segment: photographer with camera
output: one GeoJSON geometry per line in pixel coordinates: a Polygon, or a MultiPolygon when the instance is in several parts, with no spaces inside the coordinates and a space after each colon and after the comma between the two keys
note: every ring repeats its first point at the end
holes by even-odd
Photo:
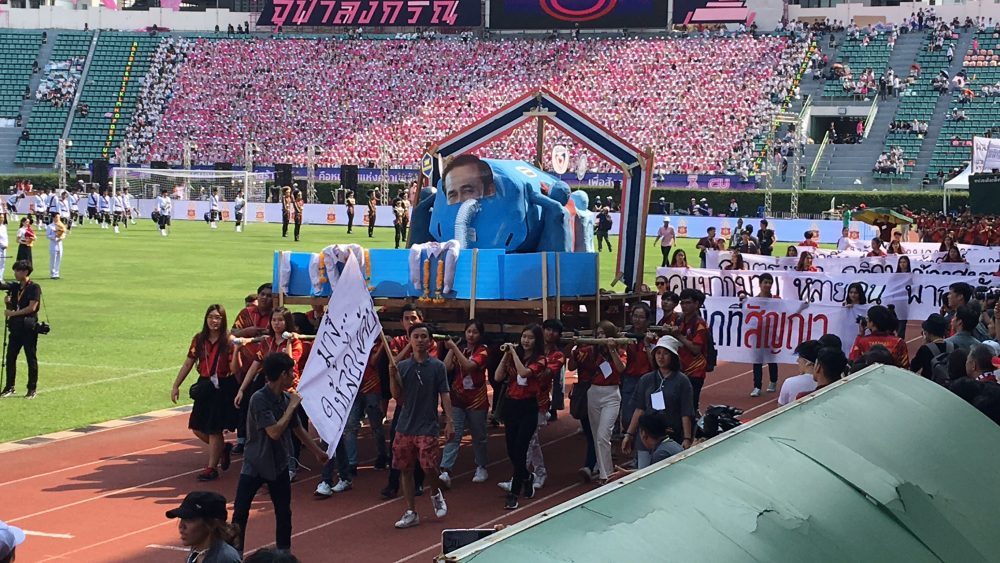
{"type": "Polygon", "coordinates": [[[867,320],[863,317],[858,319],[859,333],[849,356],[850,361],[855,361],[870,350],[874,345],[881,345],[890,351],[897,367],[909,369],[910,361],[906,342],[894,334],[899,321],[894,312],[886,306],[877,305],[870,308],[867,313],[867,320]]]}
{"type": "Polygon", "coordinates": [[[0,284],[0,290],[8,291],[5,299],[7,324],[10,333],[6,348],[6,384],[0,398],[15,395],[16,365],[17,357],[24,348],[28,370],[27,399],[35,398],[38,377],[37,346],[38,334],[48,333],[48,324],[38,322],[38,313],[41,297],[41,288],[29,279],[33,269],[30,261],[19,260],[12,266],[17,283],[0,284]]]}

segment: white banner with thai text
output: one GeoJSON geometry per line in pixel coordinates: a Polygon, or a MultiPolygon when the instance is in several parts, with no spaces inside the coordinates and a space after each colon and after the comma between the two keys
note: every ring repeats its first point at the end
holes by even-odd
{"type": "Polygon", "coordinates": [[[358,391],[370,351],[381,332],[382,328],[356,258],[351,255],[331,295],[327,308],[301,376],[298,387],[304,409],[323,440],[329,445],[328,454],[333,457],[358,391]]]}
{"type": "Polygon", "coordinates": [[[865,316],[869,306],[841,306],[836,304],[800,302],[782,299],[752,298],[741,300],[731,297],[708,297],[703,312],[708,322],[718,353],[719,360],[751,364],[778,363],[795,364],[794,350],[801,342],[818,339],[825,334],[836,334],[841,338],[845,354],[849,353],[859,330],[859,318],[865,316]]]}
{"type": "MultiPolygon", "coordinates": [[[[882,257],[852,256],[839,255],[828,257],[818,257],[813,262],[813,266],[820,271],[830,273],[893,273],[897,271],[900,259],[904,257],[909,263],[911,273],[918,273],[986,277],[993,276],[1000,268],[997,260],[1000,256],[1000,251],[982,248],[966,250],[966,255],[983,260],[969,260],[965,263],[951,263],[943,262],[943,254],[932,259],[920,259],[915,256],[905,255],[890,255],[882,257]]],[[[742,254],[746,269],[757,271],[770,271],[795,270],[799,259],[794,257],[778,257],[749,254],[742,254]]],[[[726,269],[733,264],[732,251],[714,251],[707,254],[707,269],[726,269]]],[[[983,281],[979,285],[990,285],[990,281],[983,281]]]]}
{"type": "MultiPolygon", "coordinates": [[[[932,313],[940,312],[950,285],[957,282],[964,282],[974,286],[984,278],[943,274],[870,273],[862,275],[855,273],[775,271],[768,272],[774,279],[773,293],[785,300],[840,304],[845,302],[849,286],[853,283],[860,283],[866,302],[893,306],[899,319],[924,320],[932,313]]],[[[739,270],[717,270],[686,268],[658,268],[657,275],[666,278],[668,291],[679,293],[684,289],[693,288],[715,297],[745,297],[758,295],[760,288],[760,276],[766,272],[739,270]]]]}

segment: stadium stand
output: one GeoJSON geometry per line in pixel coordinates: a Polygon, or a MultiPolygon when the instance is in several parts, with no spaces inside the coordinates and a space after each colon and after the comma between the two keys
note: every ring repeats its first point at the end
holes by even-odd
{"type": "MultiPolygon", "coordinates": [[[[55,159],[58,146],[58,140],[63,133],[71,105],[67,104],[57,106],[46,100],[39,100],[34,103],[26,122],[26,127],[30,132],[30,139],[19,144],[16,159],[16,164],[42,166],[51,165],[55,159]]],[[[50,61],[63,61],[87,57],[92,37],[92,32],[62,31],[57,36],[50,61]]]]}
{"type": "Polygon", "coordinates": [[[14,118],[19,114],[25,90],[29,85],[42,41],[42,32],[34,31],[0,30],[0,118],[14,118]]]}
{"type": "Polygon", "coordinates": [[[947,179],[962,171],[971,158],[972,137],[978,135],[983,135],[1000,124],[1000,63],[1000,35],[994,27],[992,31],[980,31],[976,33],[971,48],[964,54],[963,69],[950,80],[949,85],[952,100],[944,126],[938,139],[928,174],[935,177],[941,172],[947,179]]]}
{"type": "Polygon", "coordinates": [[[850,99],[863,100],[877,93],[877,76],[886,68],[892,49],[889,43],[889,34],[873,32],[870,36],[860,32],[853,34],[848,32],[844,45],[838,53],[838,59],[834,66],[835,71],[839,67],[840,80],[829,80],[824,86],[822,97],[832,99],[850,99]]]}
{"type": "MultiPolygon", "coordinates": [[[[153,132],[136,129],[136,159],[180,162],[184,140],[196,142],[195,163],[241,162],[243,142],[252,139],[261,147],[260,162],[306,162],[305,147],[312,142],[324,148],[319,164],[379,162],[384,144],[393,163],[410,166],[418,162],[423,144],[486,115],[532,87],[546,86],[633,143],[654,148],[658,171],[691,173],[750,170],[756,139],[767,130],[778,103],[784,99],[801,64],[808,43],[775,36],[733,38],[476,41],[383,41],[220,39],[197,39],[171,88],[172,98],[163,102],[163,118],[146,117],[153,132]]],[[[534,133],[523,130],[493,144],[489,151],[508,157],[532,158],[534,133]]],[[[143,112],[155,115],[155,108],[146,105],[143,112]]],[[[548,143],[561,140],[553,133],[548,143]]]]}
{"type": "Polygon", "coordinates": [[[79,104],[88,106],[87,116],[81,115],[79,111],[73,117],[70,137],[74,143],[69,152],[69,159],[83,163],[95,158],[113,158],[131,120],[138,94],[150,64],[151,55],[155,52],[161,41],[160,37],[142,33],[102,33],[98,39],[79,104]]]}

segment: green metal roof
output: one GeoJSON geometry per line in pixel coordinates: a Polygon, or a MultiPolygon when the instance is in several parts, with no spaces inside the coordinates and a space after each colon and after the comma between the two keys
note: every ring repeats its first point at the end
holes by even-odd
{"type": "Polygon", "coordinates": [[[849,562],[1000,562],[1000,535],[997,516],[1000,505],[1000,428],[968,404],[936,384],[898,368],[875,366],[801,401],[786,406],[677,457],[533,517],[440,560],[485,563],[553,561],[594,562],[672,561],[849,562]]]}

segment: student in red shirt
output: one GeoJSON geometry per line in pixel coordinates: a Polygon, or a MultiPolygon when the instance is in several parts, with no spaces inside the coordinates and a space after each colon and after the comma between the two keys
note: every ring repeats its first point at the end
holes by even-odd
{"type": "MultiPolygon", "coordinates": [[[[258,287],[255,301],[246,305],[238,314],[232,327],[231,333],[235,336],[241,338],[253,338],[262,337],[268,334],[273,306],[272,283],[264,283],[258,287]]],[[[245,379],[250,367],[257,358],[260,350],[260,343],[251,342],[235,350],[235,365],[234,372],[237,382],[241,384],[245,379]]],[[[242,455],[246,439],[247,403],[242,403],[239,409],[240,417],[237,433],[238,438],[233,453],[242,455]]],[[[263,386],[262,382],[253,388],[248,396],[263,386]]]]}
{"type": "Polygon", "coordinates": [[[855,361],[870,350],[872,346],[881,345],[888,349],[892,355],[896,366],[909,370],[910,363],[908,351],[905,340],[895,335],[898,323],[896,315],[885,306],[877,305],[869,309],[867,315],[868,323],[859,323],[859,334],[853,346],[849,356],[850,361],[855,361]],[[866,328],[870,328],[870,332],[866,332],[866,328]]]}
{"type": "Polygon", "coordinates": [[[533,479],[527,468],[527,453],[531,438],[537,427],[539,378],[546,369],[542,328],[537,325],[529,325],[522,330],[519,345],[506,343],[501,346],[503,357],[493,376],[498,381],[508,381],[503,413],[507,450],[512,466],[513,474],[511,489],[506,498],[504,509],[511,510],[518,508],[518,494],[530,499],[534,497],[533,479]]]}
{"type": "Polygon", "coordinates": [[[556,413],[553,403],[557,400],[561,401],[565,361],[565,356],[560,346],[564,326],[559,319],[548,319],[542,323],[546,369],[540,380],[538,426],[529,445],[528,456],[528,466],[534,477],[533,485],[536,490],[542,488],[547,478],[547,471],[539,438],[539,430],[547,425],[550,415],[554,421],[556,413]]]}
{"type": "Polygon", "coordinates": [[[181,385],[193,367],[197,364],[198,380],[191,393],[194,403],[189,419],[188,426],[197,438],[209,446],[208,466],[198,475],[198,481],[211,481],[219,478],[218,466],[223,470],[229,469],[232,445],[224,442],[224,431],[235,431],[240,416],[233,402],[238,386],[232,370],[234,344],[235,338],[228,332],[225,308],[221,305],[215,304],[208,307],[204,317],[202,330],[192,338],[186,359],[177,376],[171,390],[171,399],[175,404],[179,398],[181,385]]]}
{"type": "MultiPolygon", "coordinates": [[[[587,397],[588,415],[595,446],[599,483],[603,485],[614,471],[612,459],[611,440],[615,425],[618,419],[621,403],[621,392],[619,388],[627,360],[627,351],[615,344],[594,345],[590,352],[596,356],[597,368],[593,375],[587,397]]],[[[619,334],[618,328],[611,322],[602,321],[595,331],[595,338],[617,338],[619,334]]]]}
{"type": "Polygon", "coordinates": [[[868,257],[882,257],[886,256],[885,252],[882,249],[882,240],[876,237],[871,240],[871,250],[865,255],[868,257]]]}
{"type": "Polygon", "coordinates": [[[692,395],[695,411],[699,410],[700,393],[705,381],[707,372],[707,358],[709,334],[708,323],[701,317],[700,310],[705,300],[705,294],[697,289],[689,288],[681,291],[679,303],[682,311],[682,319],[676,328],[666,333],[680,340],[682,346],[678,354],[681,362],[681,371],[687,375],[692,385],[692,395]]]}
{"type": "Polygon", "coordinates": [[[621,413],[621,428],[627,428],[631,422],[633,413],[636,407],[633,401],[633,394],[640,378],[644,375],[653,371],[653,367],[650,358],[652,343],[656,342],[656,337],[648,331],[653,318],[653,311],[645,302],[639,302],[632,308],[631,315],[632,324],[630,331],[638,342],[626,346],[627,361],[622,377],[621,394],[622,398],[621,413]]]}
{"type": "Polygon", "coordinates": [[[449,488],[451,484],[451,472],[458,455],[460,444],[466,428],[470,431],[476,468],[473,483],[483,483],[488,479],[487,462],[487,413],[489,405],[487,393],[487,379],[486,370],[488,355],[487,347],[481,343],[485,332],[483,322],[472,318],[464,324],[465,343],[461,348],[452,340],[445,341],[445,346],[448,351],[444,361],[447,371],[455,373],[450,390],[454,435],[445,445],[442,458],[440,479],[449,488]]]}
{"type": "Polygon", "coordinates": [[[799,257],[798,263],[795,270],[801,272],[817,272],[818,270],[813,264],[813,254],[807,251],[803,251],[799,257]]]}
{"type": "Polygon", "coordinates": [[[676,310],[679,303],[679,298],[675,292],[666,292],[661,297],[661,307],[663,315],[658,324],[660,326],[675,326],[679,324],[680,316],[676,310]]]}
{"type": "Polygon", "coordinates": [[[810,246],[818,249],[818,243],[814,239],[815,234],[812,230],[804,232],[804,240],[797,246],[810,246]]]}

